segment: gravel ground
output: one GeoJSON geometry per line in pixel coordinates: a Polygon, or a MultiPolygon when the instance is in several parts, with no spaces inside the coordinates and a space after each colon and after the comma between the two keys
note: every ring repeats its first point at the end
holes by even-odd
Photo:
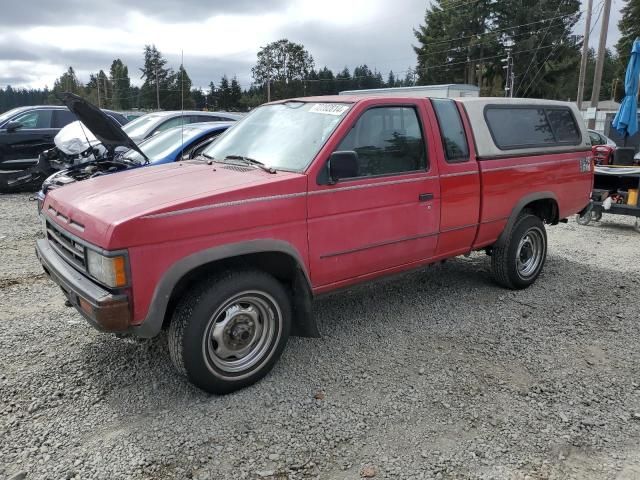
{"type": "Polygon", "coordinates": [[[640,339],[637,322],[640,312],[640,237],[628,220],[610,216],[594,226],[563,225],[550,228],[550,255],[543,275],[533,287],[520,293],[503,290],[490,283],[488,258],[480,253],[395,280],[364,287],[317,301],[317,314],[324,336],[321,340],[292,338],[283,357],[268,378],[254,386],[225,397],[209,396],[173,373],[163,337],[148,341],[121,340],[92,330],[73,309],[66,308],[59,290],[43,276],[32,249],[39,230],[35,204],[26,195],[0,196],[0,478],[21,479],[165,479],[247,479],[470,478],[495,479],[640,479],[640,339]]]}

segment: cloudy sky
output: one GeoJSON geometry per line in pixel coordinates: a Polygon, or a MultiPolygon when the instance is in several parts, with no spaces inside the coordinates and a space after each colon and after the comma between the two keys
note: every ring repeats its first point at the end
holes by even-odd
{"type": "MultiPolygon", "coordinates": [[[[90,72],[108,68],[114,58],[119,57],[127,64],[133,81],[138,84],[144,44],[155,44],[175,69],[180,64],[180,53],[184,50],[184,62],[195,86],[206,86],[210,80],[217,81],[224,74],[237,75],[243,88],[251,84],[250,70],[259,48],[272,41],[284,38],[304,44],[320,67],[326,65],[334,71],[364,63],[385,73],[392,69],[401,74],[415,64],[412,29],[422,21],[429,0],[320,0],[102,0],[28,0],[21,2],[2,0],[0,19],[0,87],[10,84],[15,87],[51,87],[55,79],[71,64],[82,82],[86,82],[90,72]]],[[[618,38],[617,23],[623,0],[614,0],[609,42],[612,46],[618,38]]],[[[599,25],[594,30],[590,45],[597,46],[599,25]]],[[[601,1],[593,0],[596,14],[601,1]]],[[[583,23],[576,27],[582,33],[583,23]]]]}

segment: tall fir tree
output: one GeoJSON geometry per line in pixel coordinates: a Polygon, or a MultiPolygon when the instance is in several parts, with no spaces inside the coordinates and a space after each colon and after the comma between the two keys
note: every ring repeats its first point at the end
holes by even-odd
{"type": "Polygon", "coordinates": [[[117,110],[126,110],[130,109],[132,104],[131,91],[131,81],[129,75],[128,68],[119,58],[112,61],[110,69],[109,76],[113,90],[111,102],[113,108],[117,110]]]}
{"type": "Polygon", "coordinates": [[[144,66],[140,69],[141,77],[144,81],[141,90],[141,103],[143,108],[153,109],[164,108],[163,101],[171,90],[171,84],[174,74],[172,69],[166,67],[167,61],[153,44],[144,46],[144,66]]]}
{"type": "Polygon", "coordinates": [[[228,109],[234,111],[239,109],[242,95],[242,90],[238,80],[236,76],[234,76],[231,81],[229,89],[229,95],[230,103],[228,109]]]}

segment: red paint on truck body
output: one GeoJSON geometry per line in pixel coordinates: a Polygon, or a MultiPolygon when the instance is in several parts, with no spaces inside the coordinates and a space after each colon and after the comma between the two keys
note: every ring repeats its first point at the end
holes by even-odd
{"type": "Polygon", "coordinates": [[[305,101],[353,103],[349,112],[304,173],[279,172],[273,175],[258,169],[239,171],[216,164],[186,162],[133,170],[77,183],[48,193],[42,212],[61,228],[104,250],[128,250],[130,266],[130,295],[133,308],[132,325],[140,325],[146,318],[157,286],[164,274],[178,261],[205,249],[257,239],[279,240],[288,243],[300,257],[314,293],[318,294],[423,265],[491,245],[498,239],[519,201],[534,192],[551,192],[559,204],[559,219],[579,211],[588,203],[593,176],[580,171],[580,161],[590,152],[578,152],[477,160],[472,128],[463,108],[459,106],[470,148],[470,161],[451,165],[445,161],[437,118],[429,99],[344,97],[301,98],[305,101]],[[426,143],[428,166],[425,171],[379,177],[365,177],[330,185],[319,185],[317,179],[327,160],[363,112],[369,108],[382,105],[409,106],[417,109],[426,143]],[[65,218],[83,226],[83,232],[73,228],[65,218]],[[419,200],[422,194],[431,194],[429,201],[419,200]],[[63,216],[49,215],[49,206],[63,216]]]}

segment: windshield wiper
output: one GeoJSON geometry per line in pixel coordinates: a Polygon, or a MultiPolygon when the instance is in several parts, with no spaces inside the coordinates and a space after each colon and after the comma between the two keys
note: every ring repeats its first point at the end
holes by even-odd
{"type": "Polygon", "coordinates": [[[264,163],[249,157],[238,155],[229,155],[225,157],[225,160],[239,160],[249,164],[257,167],[269,173],[274,174],[278,172],[271,167],[266,166],[264,163]]]}

